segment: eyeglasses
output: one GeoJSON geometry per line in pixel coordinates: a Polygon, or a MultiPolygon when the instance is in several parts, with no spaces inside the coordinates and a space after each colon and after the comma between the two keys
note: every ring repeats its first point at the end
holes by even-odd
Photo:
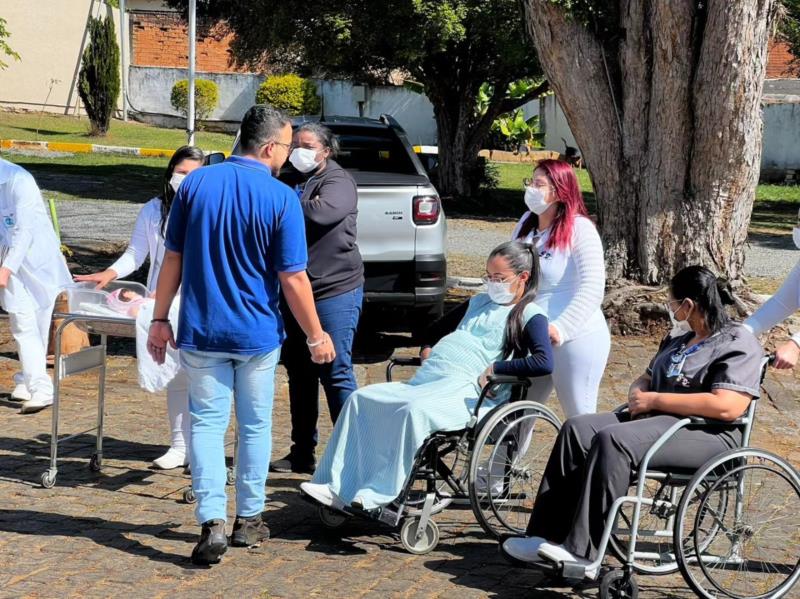
{"type": "Polygon", "coordinates": [[[276,140],[272,140],[272,141],[267,143],[271,143],[285,147],[287,149],[287,153],[292,151],[294,147],[292,143],[286,143],[280,142],[276,140]]]}
{"type": "Polygon", "coordinates": [[[503,277],[499,275],[495,275],[491,276],[489,275],[485,275],[481,277],[481,281],[485,284],[490,282],[497,283],[508,283],[513,281],[518,275],[513,275],[507,278],[503,278],[503,277]]]}
{"type": "Polygon", "coordinates": [[[535,182],[535,180],[531,178],[524,178],[522,180],[524,188],[530,187],[534,187],[538,189],[552,189],[552,186],[548,183],[539,182],[535,182]]]}

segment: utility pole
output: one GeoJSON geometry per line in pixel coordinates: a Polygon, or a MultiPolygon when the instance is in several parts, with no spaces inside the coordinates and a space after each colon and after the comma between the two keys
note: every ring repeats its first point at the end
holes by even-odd
{"type": "Polygon", "coordinates": [[[121,89],[123,102],[122,113],[123,122],[128,122],[128,107],[127,84],[127,77],[128,71],[126,63],[126,32],[127,26],[125,4],[125,0],[119,0],[120,24],[119,22],[120,32],[120,38],[121,76],[121,89]]]}
{"type": "Polygon", "coordinates": [[[196,0],[189,0],[188,25],[189,32],[188,71],[188,100],[187,125],[188,145],[194,145],[195,131],[195,52],[196,30],[196,0]]]}

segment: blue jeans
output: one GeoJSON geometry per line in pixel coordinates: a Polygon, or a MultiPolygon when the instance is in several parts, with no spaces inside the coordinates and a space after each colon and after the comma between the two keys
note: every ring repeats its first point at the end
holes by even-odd
{"type": "Polygon", "coordinates": [[[239,441],[236,474],[236,515],[251,518],[264,510],[266,482],[271,445],[272,413],[274,390],[274,376],[280,349],[268,353],[252,355],[181,350],[181,360],[187,375],[189,391],[189,409],[191,417],[191,452],[192,486],[197,499],[196,516],[199,523],[214,519],[226,520],[226,470],[224,440],[230,417],[232,397],[235,405],[239,441]]]}
{"type": "Polygon", "coordinates": [[[346,400],[357,387],[352,364],[352,347],[362,308],[363,288],[359,287],[350,291],[314,302],[323,329],[331,336],[337,356],[332,363],[319,365],[312,362],[304,334],[284,303],[283,313],[287,336],[282,351],[282,357],[289,379],[289,393],[292,428],[292,458],[302,462],[313,461],[318,438],[317,424],[319,413],[319,383],[323,386],[332,420],[334,424],[346,400]]]}

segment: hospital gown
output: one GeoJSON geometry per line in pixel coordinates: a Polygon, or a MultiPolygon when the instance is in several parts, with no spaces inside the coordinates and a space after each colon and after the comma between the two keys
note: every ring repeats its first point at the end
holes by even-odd
{"type": "MultiPolygon", "coordinates": [[[[435,345],[431,354],[409,381],[369,385],[354,392],[347,400],[313,479],[313,483],[328,484],[333,492],[348,504],[358,497],[366,510],[389,504],[399,496],[407,480],[417,452],[432,432],[464,429],[479,396],[478,378],[490,363],[503,359],[502,348],[507,317],[513,307],[496,304],[485,294],[479,294],[471,300],[466,314],[455,331],[444,337],[435,345]]],[[[529,304],[524,311],[525,322],[542,311],[534,304],[529,304]]],[[[481,405],[488,410],[503,399],[499,396],[481,405]]]]}

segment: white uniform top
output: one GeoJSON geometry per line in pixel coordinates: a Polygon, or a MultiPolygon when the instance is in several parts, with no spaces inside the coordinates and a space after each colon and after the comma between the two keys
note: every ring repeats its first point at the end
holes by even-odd
{"type": "Polygon", "coordinates": [[[36,309],[50,309],[60,290],[72,282],[59,242],[47,212],[39,189],[32,175],[19,166],[0,158],[0,253],[2,265],[12,271],[7,288],[0,291],[0,302],[5,310],[11,312],[19,310],[23,303],[33,302],[36,309]]]}
{"type": "Polygon", "coordinates": [[[146,287],[150,293],[155,291],[165,252],[164,239],[161,233],[161,198],[155,197],[146,203],[139,212],[135,223],[130,242],[124,253],[110,268],[117,272],[118,278],[123,278],[140,268],[146,258],[149,254],[150,264],[146,287]]]}
{"type": "MultiPolygon", "coordinates": [[[[800,261],[789,274],[779,290],[752,315],[744,321],[743,325],[756,335],[763,333],[787,318],[800,308],[800,261]]],[[[800,346],[800,332],[793,334],[791,339],[800,346]]]]}
{"type": "MultiPolygon", "coordinates": [[[[539,288],[536,301],[546,314],[550,323],[558,330],[562,344],[607,326],[601,308],[605,287],[605,269],[602,243],[594,224],[587,218],[578,215],[574,222],[571,242],[569,248],[549,249],[545,247],[550,236],[550,228],[540,232],[534,230],[525,238],[526,242],[535,244],[539,252],[540,270],[539,288]]],[[[516,239],[523,222],[527,219],[530,213],[526,212],[518,223],[511,237],[516,239]]]]}

